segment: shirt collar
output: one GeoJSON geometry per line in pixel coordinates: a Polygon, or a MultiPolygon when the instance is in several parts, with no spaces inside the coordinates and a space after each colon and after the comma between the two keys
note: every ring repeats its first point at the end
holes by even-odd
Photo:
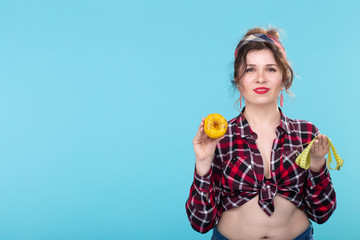
{"type": "Polygon", "coordinates": [[[290,134],[291,133],[293,129],[292,130],[289,118],[286,117],[283,113],[281,109],[279,107],[279,109],[281,116],[281,122],[279,127],[283,129],[286,133],[290,134]]]}
{"type": "MultiPolygon", "coordinates": [[[[255,133],[251,130],[251,129],[249,124],[244,115],[245,107],[244,107],[241,112],[237,119],[237,125],[239,126],[240,134],[241,138],[245,138],[255,133]]],[[[281,121],[279,126],[277,127],[283,129],[286,133],[290,134],[292,130],[291,125],[289,119],[283,113],[279,107],[279,109],[281,116],[281,121]]]]}
{"type": "Polygon", "coordinates": [[[240,134],[241,138],[244,138],[253,134],[253,131],[251,129],[249,124],[246,119],[244,114],[245,108],[246,107],[244,107],[241,112],[239,116],[238,115],[237,124],[239,126],[240,134]]]}

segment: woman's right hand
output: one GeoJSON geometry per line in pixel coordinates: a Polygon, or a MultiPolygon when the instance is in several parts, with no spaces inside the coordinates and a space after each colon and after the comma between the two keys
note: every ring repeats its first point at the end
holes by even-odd
{"type": "Polygon", "coordinates": [[[207,136],[204,130],[204,127],[205,117],[203,117],[202,121],[199,127],[195,137],[194,136],[193,143],[196,161],[196,172],[201,176],[203,176],[210,171],[212,161],[214,157],[216,146],[219,142],[220,140],[224,138],[224,136],[219,138],[214,139],[207,136]]]}

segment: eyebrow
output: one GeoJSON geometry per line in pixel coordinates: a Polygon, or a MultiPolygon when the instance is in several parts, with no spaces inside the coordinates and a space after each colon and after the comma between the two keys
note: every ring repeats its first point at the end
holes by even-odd
{"type": "MultiPolygon", "coordinates": [[[[276,66],[276,67],[279,65],[275,64],[267,64],[264,66],[276,66]]],[[[256,66],[256,64],[247,64],[247,66],[256,66]]]]}

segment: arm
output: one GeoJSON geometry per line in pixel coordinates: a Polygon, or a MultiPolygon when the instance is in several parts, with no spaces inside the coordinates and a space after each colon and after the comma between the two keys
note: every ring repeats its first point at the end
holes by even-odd
{"type": "Polygon", "coordinates": [[[196,165],[193,184],[192,184],[189,197],[186,203],[186,211],[192,227],[199,232],[204,233],[210,230],[217,222],[221,213],[218,209],[220,189],[221,173],[222,175],[221,165],[216,148],[217,145],[222,138],[214,139],[207,136],[204,131],[204,122],[205,118],[203,118],[193,142],[196,161],[195,164],[196,165]]]}
{"type": "Polygon", "coordinates": [[[219,206],[221,189],[220,191],[221,168],[218,159],[215,155],[212,166],[209,172],[203,176],[199,175],[195,170],[194,180],[190,189],[189,197],[186,203],[186,211],[192,227],[195,230],[202,233],[205,233],[212,229],[217,223],[221,215],[221,210],[219,206]]]}
{"type": "Polygon", "coordinates": [[[334,188],[327,168],[325,162],[323,166],[317,173],[311,170],[312,169],[307,170],[308,174],[306,186],[306,198],[305,196],[306,210],[307,214],[310,219],[320,224],[326,222],[331,215],[334,211],[336,207],[336,196],[334,188]]]}
{"type": "Polygon", "coordinates": [[[325,135],[321,135],[316,127],[312,124],[312,131],[311,138],[315,138],[317,135],[318,139],[314,143],[310,151],[311,161],[310,169],[307,170],[306,194],[305,199],[306,207],[306,211],[309,218],[316,222],[320,224],[326,222],[331,215],[334,211],[336,207],[336,196],[335,192],[330,176],[328,169],[327,169],[325,156],[329,150],[329,144],[325,135]]]}

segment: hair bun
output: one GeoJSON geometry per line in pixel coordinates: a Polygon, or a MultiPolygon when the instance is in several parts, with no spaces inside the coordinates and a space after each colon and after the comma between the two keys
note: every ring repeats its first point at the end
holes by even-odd
{"type": "Polygon", "coordinates": [[[270,35],[274,37],[279,40],[279,34],[275,29],[271,29],[267,31],[266,34],[270,35]]]}
{"type": "Polygon", "coordinates": [[[280,36],[278,32],[278,29],[274,28],[271,28],[267,30],[266,29],[257,27],[258,28],[255,28],[248,30],[244,37],[254,34],[256,34],[260,33],[270,35],[277,39],[278,41],[280,37],[280,36]]]}

